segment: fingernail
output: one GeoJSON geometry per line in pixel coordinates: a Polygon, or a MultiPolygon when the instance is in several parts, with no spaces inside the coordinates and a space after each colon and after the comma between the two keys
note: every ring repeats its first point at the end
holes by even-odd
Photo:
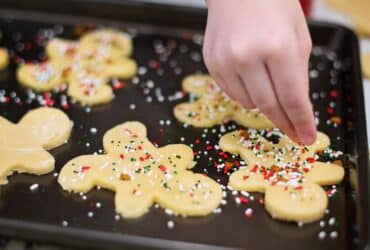
{"type": "Polygon", "coordinates": [[[307,145],[309,145],[313,144],[316,138],[316,133],[305,133],[301,135],[300,138],[303,143],[307,145]]]}

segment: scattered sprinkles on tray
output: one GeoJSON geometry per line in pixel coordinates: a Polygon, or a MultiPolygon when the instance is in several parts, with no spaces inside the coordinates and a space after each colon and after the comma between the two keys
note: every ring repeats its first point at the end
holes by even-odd
{"type": "MultiPolygon", "coordinates": [[[[132,78],[131,83],[142,90],[142,94],[146,103],[169,105],[178,104],[188,95],[179,87],[176,76],[181,77],[185,75],[205,72],[200,65],[201,59],[200,49],[194,49],[188,41],[199,43],[201,35],[192,37],[184,37],[186,41],[171,39],[167,40],[157,39],[153,41],[153,53],[158,56],[139,61],[138,75],[132,78]],[[190,73],[180,60],[176,60],[176,55],[181,55],[191,60],[200,70],[194,69],[190,73]],[[175,75],[168,84],[177,84],[177,88],[169,88],[155,78],[175,75]]],[[[177,138],[168,138],[167,130],[180,125],[170,115],[161,117],[154,121],[162,132],[163,140],[179,141],[192,146],[194,157],[199,163],[194,169],[195,171],[213,177],[222,187],[222,199],[226,200],[227,195],[231,195],[234,202],[230,202],[225,206],[235,205],[240,206],[240,212],[245,215],[246,219],[253,219],[253,214],[258,212],[265,202],[263,196],[257,193],[238,191],[226,186],[225,180],[236,170],[246,167],[247,163],[237,156],[222,151],[217,143],[218,139],[227,133],[241,128],[234,123],[227,120],[222,121],[219,125],[204,129],[196,130],[194,136],[187,136],[179,134],[177,138]]],[[[337,64],[335,54],[320,47],[313,47],[313,60],[310,64],[310,77],[313,82],[328,78],[321,75],[329,66],[331,91],[324,91],[319,88],[313,88],[311,95],[314,102],[317,125],[325,129],[333,129],[339,132],[343,127],[342,120],[340,115],[342,107],[338,101],[343,97],[338,85],[339,76],[345,68],[345,64],[337,64]],[[324,109],[320,108],[325,105],[324,109]]],[[[0,82],[0,106],[3,116],[8,116],[7,107],[12,107],[32,105],[43,106],[58,106],[68,111],[73,103],[65,93],[69,85],[63,84],[52,90],[41,94],[31,90],[23,92],[15,91],[5,82],[0,82]]],[[[50,39],[57,35],[63,35],[64,27],[57,24],[54,28],[42,29],[32,41],[24,40],[24,36],[16,31],[11,38],[14,43],[14,48],[9,48],[10,64],[32,63],[26,56],[25,60],[20,54],[33,50],[37,46],[45,46],[50,39]]],[[[338,219],[334,219],[334,225],[330,225],[329,221],[333,221],[328,209],[324,218],[319,222],[320,230],[316,232],[318,239],[336,239],[340,234],[340,228],[338,228],[338,219]]],[[[103,130],[99,126],[95,127],[87,126],[80,129],[86,132],[86,137],[81,138],[80,146],[85,147],[87,142],[95,139],[94,127],[98,133],[103,130]]],[[[122,108],[136,112],[143,112],[142,106],[136,101],[122,108]]],[[[112,87],[117,90],[125,86],[125,82],[113,78],[112,87]]],[[[331,198],[339,187],[334,185],[326,188],[327,195],[331,198]]],[[[73,218],[60,219],[61,226],[66,227],[73,224],[73,218]]],[[[340,145],[342,133],[338,132],[335,137],[330,138],[340,145]]],[[[317,157],[327,159],[333,156],[329,150],[317,157]]],[[[168,229],[175,229],[182,225],[177,223],[175,228],[172,227],[172,219],[165,223],[168,229]]],[[[81,193],[80,198],[88,203],[92,198],[81,193]]],[[[45,54],[40,52],[38,60],[42,62],[46,60],[45,54]]],[[[213,210],[214,214],[222,213],[223,207],[218,207],[213,210]]],[[[90,145],[91,150],[104,153],[94,145],[90,145]]],[[[196,101],[198,97],[191,93],[189,101],[196,101]]],[[[118,221],[121,217],[117,214],[112,216],[112,221],[118,221]]],[[[97,215],[100,210],[86,210],[85,213],[92,212],[97,215]]],[[[84,111],[88,114],[94,110],[87,106],[84,111]]],[[[86,31],[83,27],[75,30],[80,31],[79,36],[86,31]]],[[[186,124],[182,124],[184,129],[191,128],[186,124]]],[[[158,203],[153,206],[158,208],[158,203]]],[[[98,204],[94,202],[96,209],[98,204]]],[[[91,220],[97,219],[92,216],[91,220]]],[[[58,173],[54,173],[56,178],[58,173]]],[[[168,214],[172,214],[169,209],[168,214]]]]}

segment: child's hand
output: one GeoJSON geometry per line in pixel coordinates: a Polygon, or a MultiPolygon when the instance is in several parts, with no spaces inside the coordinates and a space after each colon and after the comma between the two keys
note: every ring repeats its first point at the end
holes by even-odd
{"type": "Polygon", "coordinates": [[[210,73],[215,80],[228,95],[238,101],[246,108],[257,108],[261,111],[275,124],[294,140],[310,144],[314,142],[316,135],[316,131],[313,113],[308,90],[308,61],[312,45],[305,19],[298,0],[232,0],[228,1],[220,0],[208,0],[208,16],[204,47],[203,51],[205,62],[210,73]]]}

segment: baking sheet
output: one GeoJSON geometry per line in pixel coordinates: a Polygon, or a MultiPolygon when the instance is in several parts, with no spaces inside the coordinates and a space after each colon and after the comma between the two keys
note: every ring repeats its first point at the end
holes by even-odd
{"type": "MultiPolygon", "coordinates": [[[[358,61],[355,38],[345,29],[328,25],[312,24],[311,29],[315,45],[311,61],[311,94],[319,121],[318,128],[331,136],[334,148],[344,151],[354,164],[346,164],[347,172],[346,180],[336,188],[337,192],[330,200],[329,212],[322,221],[299,227],[295,224],[272,220],[259,202],[260,195],[253,195],[255,200],[245,205],[237,205],[232,195],[228,194],[227,205],[221,207],[223,212],[202,218],[180,218],[167,215],[163,210],[153,207],[149,213],[137,220],[118,219],[114,212],[113,193],[105,190],[93,190],[84,197],[63,192],[57,183],[53,173],[40,177],[18,174],[11,177],[9,185],[0,188],[0,229],[4,234],[74,245],[94,247],[114,247],[128,245],[164,248],[181,248],[213,246],[255,249],[281,248],[290,249],[315,249],[352,249],[354,237],[360,237],[358,241],[366,242],[367,227],[358,223],[353,215],[355,209],[365,222],[368,216],[365,212],[367,204],[363,199],[368,187],[365,181],[367,177],[366,164],[362,159],[363,149],[358,147],[364,139],[356,128],[364,129],[363,108],[360,98],[362,94],[358,85],[358,61]],[[355,190],[356,201],[352,199],[353,193],[349,180],[350,165],[353,178],[362,190],[355,190]],[[334,116],[342,117],[343,122],[337,126],[326,121],[334,116]],[[252,208],[254,212],[250,219],[243,214],[246,208],[252,208]],[[30,185],[39,183],[39,188],[31,192],[30,185]],[[176,224],[173,229],[167,228],[168,220],[176,224]],[[320,232],[325,232],[325,239],[319,239],[320,232]],[[347,123],[350,119],[353,125],[348,131],[347,123]],[[358,177],[357,168],[362,171],[362,179],[358,177]],[[355,226],[360,231],[359,235],[351,229],[355,226]],[[334,90],[338,97],[331,97],[334,90]]],[[[187,96],[174,101],[167,101],[181,95],[181,79],[188,74],[206,71],[201,59],[201,41],[200,30],[162,28],[152,24],[123,23],[111,22],[110,26],[121,28],[135,35],[133,57],[140,65],[138,77],[126,82],[125,87],[117,92],[115,100],[109,104],[90,109],[70,102],[70,108],[65,111],[76,124],[69,143],[52,151],[57,160],[55,173],[72,157],[101,150],[101,137],[107,129],[127,120],[137,120],[146,124],[150,139],[161,145],[172,143],[194,144],[194,151],[198,152],[199,158],[195,171],[203,173],[205,168],[209,175],[226,185],[228,176],[208,164],[220,158],[216,149],[204,154],[208,140],[210,145],[217,144],[217,135],[235,129],[235,124],[229,123],[206,130],[185,127],[174,119],[171,108],[178,103],[189,100],[187,96]],[[155,53],[163,48],[168,52],[166,56],[155,53]],[[90,134],[90,128],[97,128],[97,134],[90,134]]],[[[0,105],[0,114],[16,122],[28,109],[41,105],[36,99],[28,104],[29,93],[19,86],[14,78],[15,62],[44,59],[42,41],[51,34],[66,38],[76,38],[80,32],[105,23],[101,20],[95,21],[43,15],[28,14],[5,11],[0,26],[2,37],[0,44],[16,52],[11,67],[0,75],[0,88],[5,90],[11,101],[0,105]],[[77,26],[68,24],[76,22],[77,26]]],[[[55,95],[56,106],[61,106],[60,93],[55,95]]]]}

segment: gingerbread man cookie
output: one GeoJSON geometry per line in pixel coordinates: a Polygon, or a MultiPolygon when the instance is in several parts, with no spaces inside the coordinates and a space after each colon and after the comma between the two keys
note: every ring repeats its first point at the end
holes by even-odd
{"type": "Polygon", "coordinates": [[[72,192],[87,192],[97,185],[116,192],[115,199],[116,211],[124,217],[131,218],[139,217],[146,213],[155,201],[164,208],[170,209],[177,214],[192,216],[202,216],[210,213],[219,206],[222,196],[220,186],[209,177],[189,171],[193,166],[193,152],[188,146],[181,144],[173,144],[158,148],[148,140],[145,126],[139,122],[127,122],[118,125],[106,132],[103,138],[103,144],[106,154],[102,155],[87,155],[79,156],[69,161],[61,170],[58,181],[64,190],[72,192]]]}
{"type": "Polygon", "coordinates": [[[278,143],[271,142],[259,134],[256,130],[250,129],[231,132],[221,137],[219,144],[222,150],[239,155],[245,160],[248,166],[238,170],[231,175],[229,181],[229,185],[236,190],[242,190],[254,192],[265,192],[265,206],[267,211],[275,218],[283,220],[301,222],[311,222],[320,219],[323,215],[327,206],[328,200],[326,193],[319,185],[330,185],[339,183],[344,178],[344,169],[339,165],[317,161],[318,157],[316,153],[325,149],[330,145],[330,139],[320,131],[314,144],[310,146],[299,145],[290,140],[287,136],[281,135],[278,143]]]}
{"type": "Polygon", "coordinates": [[[52,108],[39,108],[29,112],[22,118],[18,124],[14,124],[0,116],[0,185],[8,184],[7,177],[15,172],[39,175],[48,173],[54,169],[55,160],[52,155],[46,151],[57,147],[64,143],[69,137],[72,127],[72,123],[66,115],[60,110],[52,108]]]}
{"type": "Polygon", "coordinates": [[[20,83],[37,91],[48,91],[53,89],[64,83],[68,84],[68,95],[84,104],[93,105],[101,104],[111,101],[114,97],[112,88],[107,82],[113,78],[120,78],[124,79],[131,78],[136,72],[137,67],[135,61],[127,57],[131,54],[132,48],[131,38],[126,34],[122,32],[110,29],[89,32],[78,41],[74,41],[65,39],[53,39],[47,43],[46,50],[49,59],[47,62],[23,65],[18,69],[17,76],[20,83]]]}
{"type": "Polygon", "coordinates": [[[19,67],[17,71],[17,77],[20,82],[25,86],[33,89],[37,91],[47,91],[55,88],[64,83],[66,83],[68,70],[67,68],[60,67],[59,68],[57,62],[48,61],[46,62],[31,64],[24,64],[19,67]]]}
{"type": "Polygon", "coordinates": [[[2,70],[6,68],[9,62],[9,57],[7,49],[3,48],[0,47],[0,70],[2,70]]]}
{"type": "Polygon", "coordinates": [[[197,127],[210,127],[219,124],[228,119],[236,121],[237,123],[246,127],[255,128],[268,128],[273,127],[273,124],[262,114],[255,110],[247,110],[241,107],[237,102],[233,101],[223,93],[210,76],[206,75],[190,75],[183,80],[183,88],[185,92],[195,95],[198,99],[192,102],[178,104],[174,109],[174,114],[177,119],[182,122],[197,127]]]}

